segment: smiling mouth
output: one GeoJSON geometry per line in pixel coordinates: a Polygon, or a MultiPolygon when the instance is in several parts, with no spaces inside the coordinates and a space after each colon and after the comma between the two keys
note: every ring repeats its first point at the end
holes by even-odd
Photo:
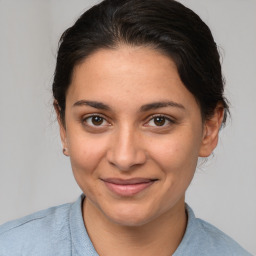
{"type": "Polygon", "coordinates": [[[156,179],[149,179],[141,178],[125,179],[127,180],[113,178],[109,178],[107,179],[102,179],[102,180],[108,189],[112,192],[120,196],[132,196],[137,194],[143,191],[148,188],[158,180],[156,179]]]}

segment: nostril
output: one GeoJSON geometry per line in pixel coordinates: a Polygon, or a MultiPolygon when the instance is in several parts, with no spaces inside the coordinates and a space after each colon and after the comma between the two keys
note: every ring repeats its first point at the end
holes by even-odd
{"type": "Polygon", "coordinates": [[[146,154],[141,150],[136,150],[138,151],[134,151],[132,155],[130,151],[130,154],[120,152],[109,152],[107,155],[107,159],[109,163],[117,168],[121,171],[128,171],[135,167],[136,166],[143,165],[146,161],[146,154]]]}

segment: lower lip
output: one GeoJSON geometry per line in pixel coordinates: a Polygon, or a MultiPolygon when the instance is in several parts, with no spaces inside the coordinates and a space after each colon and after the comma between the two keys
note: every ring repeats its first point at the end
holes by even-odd
{"type": "Polygon", "coordinates": [[[132,184],[125,184],[123,185],[111,183],[104,181],[106,182],[104,182],[108,189],[116,194],[120,196],[132,196],[137,194],[141,192],[152,185],[155,182],[153,181],[144,183],[132,184]]]}

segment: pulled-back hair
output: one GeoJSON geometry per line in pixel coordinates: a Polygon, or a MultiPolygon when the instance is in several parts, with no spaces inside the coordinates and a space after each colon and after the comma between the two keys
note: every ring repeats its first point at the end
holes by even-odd
{"type": "Polygon", "coordinates": [[[173,0],[104,0],[99,4],[94,6],[83,14],[72,27],[68,28],[61,36],[53,85],[53,94],[55,101],[60,111],[60,115],[63,122],[65,118],[65,109],[66,93],[72,79],[74,67],[96,51],[100,49],[114,49],[123,44],[134,46],[148,46],[158,51],[171,58],[175,62],[180,77],[185,86],[194,96],[200,107],[203,120],[211,117],[218,103],[221,103],[225,110],[223,122],[224,124],[229,111],[227,101],[223,95],[224,89],[224,84],[221,70],[220,59],[217,47],[210,30],[197,14],[180,3],[173,0]]]}

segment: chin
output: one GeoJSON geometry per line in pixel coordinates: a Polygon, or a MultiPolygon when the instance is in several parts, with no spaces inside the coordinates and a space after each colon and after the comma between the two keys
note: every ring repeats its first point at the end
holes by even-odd
{"type": "Polygon", "coordinates": [[[117,207],[116,209],[112,208],[110,214],[107,214],[108,219],[117,224],[122,226],[133,227],[137,227],[146,224],[155,218],[152,216],[152,212],[149,212],[142,208],[137,206],[130,207],[124,206],[126,207],[117,207]]]}

